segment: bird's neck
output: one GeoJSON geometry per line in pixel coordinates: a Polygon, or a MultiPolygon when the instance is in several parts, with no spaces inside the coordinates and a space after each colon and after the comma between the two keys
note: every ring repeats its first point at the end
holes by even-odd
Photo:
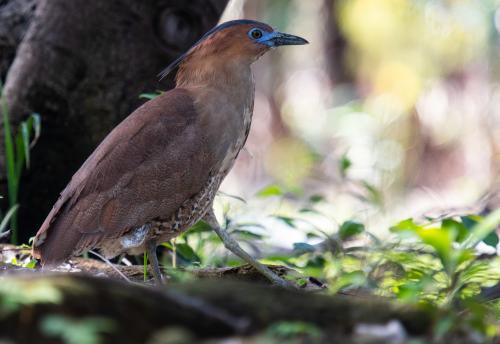
{"type": "Polygon", "coordinates": [[[201,87],[205,87],[224,88],[228,89],[236,87],[240,87],[252,80],[252,76],[250,66],[250,61],[230,59],[226,59],[222,56],[215,56],[205,57],[202,61],[196,60],[186,60],[180,67],[176,77],[176,87],[189,89],[201,87]]]}
{"type": "Polygon", "coordinates": [[[193,94],[196,103],[205,108],[210,113],[216,112],[220,114],[221,118],[226,116],[235,119],[234,113],[252,112],[254,92],[254,82],[250,66],[246,61],[230,60],[220,58],[208,57],[203,63],[192,63],[189,60],[181,66],[176,79],[177,83],[176,87],[187,89],[193,94]]]}
{"type": "Polygon", "coordinates": [[[229,63],[223,64],[217,60],[212,60],[200,65],[185,65],[181,67],[177,75],[177,87],[187,89],[192,96],[200,124],[204,129],[204,135],[208,138],[207,142],[214,144],[213,150],[221,163],[220,168],[227,172],[232,165],[235,158],[245,142],[250,126],[253,111],[254,91],[254,83],[250,67],[250,63],[246,64],[229,63]]]}

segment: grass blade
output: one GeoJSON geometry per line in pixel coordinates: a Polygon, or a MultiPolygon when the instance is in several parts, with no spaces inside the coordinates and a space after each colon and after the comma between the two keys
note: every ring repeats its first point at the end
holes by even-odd
{"type": "Polygon", "coordinates": [[[480,222],[471,229],[471,235],[461,244],[462,248],[470,248],[474,247],[478,244],[491,232],[497,228],[500,224],[500,208],[498,208],[492,212],[480,222]]]}
{"type": "Polygon", "coordinates": [[[8,210],[8,211],[5,215],[0,223],[0,233],[2,233],[5,229],[7,226],[7,224],[12,216],[13,216],[18,209],[19,205],[17,204],[16,204],[8,210]]]}
{"type": "MultiPolygon", "coordinates": [[[[0,98],[3,118],[5,153],[6,172],[7,176],[8,198],[10,208],[17,204],[18,182],[18,176],[16,172],[16,168],[14,146],[12,134],[10,126],[8,105],[4,95],[2,86],[0,83],[0,98]]],[[[11,242],[15,244],[17,243],[17,216],[11,216],[11,221],[12,233],[11,242]]]]}

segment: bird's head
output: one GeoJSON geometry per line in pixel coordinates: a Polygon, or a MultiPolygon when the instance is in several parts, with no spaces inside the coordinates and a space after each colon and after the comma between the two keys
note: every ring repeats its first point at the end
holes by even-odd
{"type": "Polygon", "coordinates": [[[232,63],[247,64],[249,65],[269,50],[280,46],[289,45],[300,45],[307,44],[308,41],[300,37],[280,32],[275,30],[268,25],[257,21],[249,20],[236,20],[223,23],[210,30],[184,54],[168,66],[160,75],[161,79],[177,67],[188,63],[195,64],[217,64],[217,62],[224,64],[232,63]]]}

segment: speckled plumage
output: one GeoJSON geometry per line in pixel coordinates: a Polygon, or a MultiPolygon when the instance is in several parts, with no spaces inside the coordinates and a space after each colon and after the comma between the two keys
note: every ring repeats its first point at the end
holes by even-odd
{"type": "Polygon", "coordinates": [[[36,235],[33,246],[33,255],[41,260],[43,264],[58,264],[71,256],[97,247],[108,258],[124,252],[141,253],[150,246],[177,236],[211,211],[213,199],[222,181],[232,167],[249,134],[253,109],[254,85],[250,65],[273,46],[288,44],[304,44],[305,40],[298,37],[276,32],[266,24],[248,20],[225,23],[208,33],[173,65],[179,67],[176,79],[176,88],[145,103],[115,128],[104,140],[76,173],[57,201],[36,235]],[[259,43],[249,35],[256,28],[266,35],[259,43]]]}

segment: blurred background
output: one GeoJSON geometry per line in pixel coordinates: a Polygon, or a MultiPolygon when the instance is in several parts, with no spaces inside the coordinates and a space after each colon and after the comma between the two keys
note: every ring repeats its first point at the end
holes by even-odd
{"type": "Polygon", "coordinates": [[[173,75],[158,84],[157,73],[191,46],[204,33],[218,22],[243,18],[261,20],[280,30],[308,38],[310,45],[276,49],[254,64],[256,91],[254,119],[247,145],[225,182],[217,203],[220,220],[226,215],[238,223],[255,222],[263,225],[263,232],[284,247],[306,239],[312,225],[329,234],[336,232],[340,224],[350,220],[364,224],[370,232],[384,235],[392,224],[409,217],[422,218],[466,213],[483,215],[500,204],[500,66],[499,61],[500,0],[441,0],[250,0],[145,1],[121,0],[109,2],[79,0],[69,8],[64,0],[0,0],[0,74],[8,102],[11,125],[16,130],[31,112],[39,115],[41,134],[24,168],[9,186],[0,145],[0,194],[10,196],[2,201],[3,212],[19,204],[19,242],[26,242],[36,232],[58,195],[91,152],[114,126],[157,91],[173,87],[173,75]]]}
{"type": "Polygon", "coordinates": [[[311,43],[306,46],[277,49],[255,63],[256,95],[253,125],[246,147],[222,187],[223,192],[243,197],[247,203],[226,197],[219,197],[219,211],[230,211],[237,217],[262,218],[269,234],[284,245],[303,239],[301,232],[283,229],[279,221],[269,220],[268,214],[300,217],[304,223],[313,224],[328,232],[344,221],[352,219],[362,222],[373,232],[383,233],[394,221],[410,217],[435,216],[455,210],[474,211],[482,199],[495,193],[499,180],[500,148],[500,69],[499,58],[500,2],[464,0],[329,0],[301,1],[297,0],[255,1],[231,0],[221,21],[242,18],[254,19],[266,22],[280,30],[305,37],[311,43]],[[310,214],[304,207],[304,199],[309,199],[322,215],[310,214]]]}
{"type": "MultiPolygon", "coordinates": [[[[0,242],[29,243],[72,175],[110,131],[141,104],[174,86],[174,72],[160,82],[157,75],[218,22],[244,18],[264,21],[279,30],[306,38],[310,45],[276,48],[254,64],[256,91],[253,125],[246,145],[215,199],[215,211],[221,226],[251,254],[265,264],[272,264],[300,287],[327,288],[323,291],[362,297],[355,301],[372,301],[374,295],[422,305],[440,306],[432,316],[432,343],[486,343],[500,332],[500,239],[500,0],[145,0],[71,0],[0,0],[0,143],[0,196],[0,242]]],[[[249,272],[239,259],[228,251],[209,225],[201,221],[181,235],[159,246],[159,258],[170,281],[187,281],[215,268],[218,277],[249,272]]],[[[38,268],[27,246],[0,245],[0,262],[23,268],[38,268]]],[[[113,261],[117,266],[130,265],[131,279],[148,280],[147,257],[122,255],[113,261]]],[[[29,307],[31,315],[33,295],[8,286],[2,293],[29,307]]],[[[286,324],[282,331],[302,336],[306,323],[286,324]]],[[[63,319],[61,329],[84,326],[82,321],[63,319]]],[[[411,343],[431,342],[423,337],[411,343]]],[[[426,323],[424,317],[411,323],[426,323]]],[[[12,319],[22,318],[12,312],[12,319]]],[[[397,342],[381,339],[375,342],[397,342]]]]}

